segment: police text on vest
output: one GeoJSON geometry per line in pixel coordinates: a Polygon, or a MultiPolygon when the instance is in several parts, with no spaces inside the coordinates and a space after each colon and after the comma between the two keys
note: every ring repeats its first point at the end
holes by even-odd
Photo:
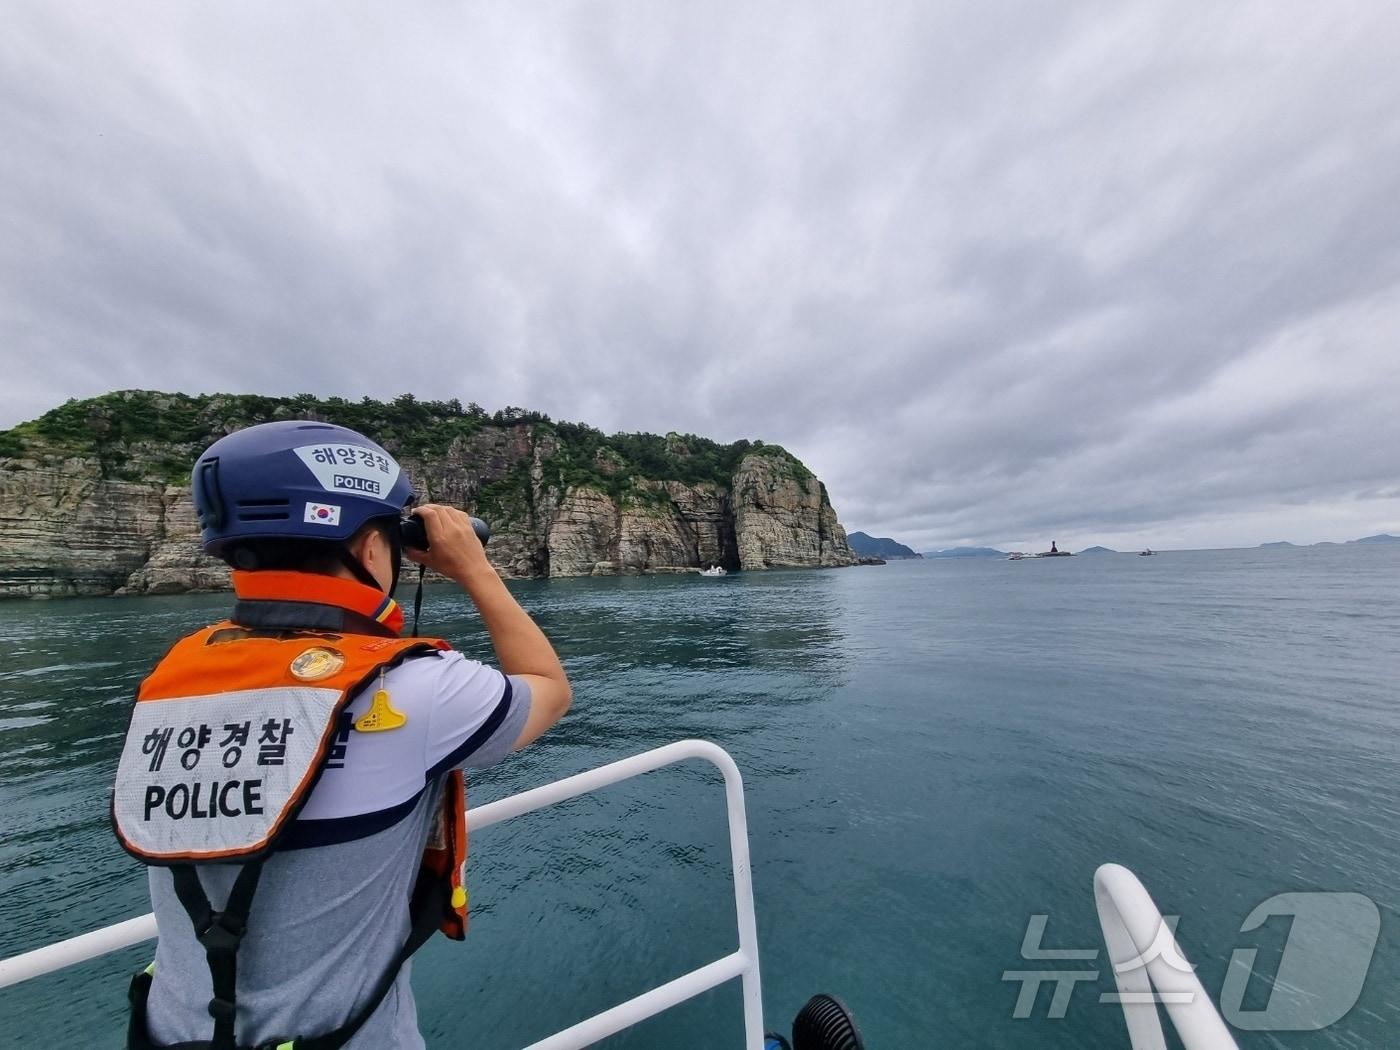
{"type": "Polygon", "coordinates": [[[175,784],[168,788],[158,785],[147,785],[145,789],[144,808],[144,821],[150,821],[154,813],[162,808],[170,819],[231,817],[263,813],[262,779],[244,781],[230,780],[221,785],[218,781],[175,784]]]}

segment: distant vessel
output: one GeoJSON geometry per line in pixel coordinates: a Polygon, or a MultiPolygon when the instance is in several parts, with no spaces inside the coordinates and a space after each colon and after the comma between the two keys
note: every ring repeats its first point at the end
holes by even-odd
{"type": "Polygon", "coordinates": [[[718,565],[711,565],[710,567],[698,571],[699,575],[707,577],[722,577],[727,575],[727,570],[718,565]]]}
{"type": "Polygon", "coordinates": [[[1155,552],[1150,549],[1145,549],[1139,552],[1139,556],[1154,556],[1155,552]]]}
{"type": "Polygon", "coordinates": [[[1057,557],[1070,557],[1075,555],[1071,552],[1067,551],[1059,551],[1056,544],[1052,542],[1052,546],[1050,551],[1036,553],[1018,552],[1009,553],[1008,560],[1024,560],[1057,557]]]}

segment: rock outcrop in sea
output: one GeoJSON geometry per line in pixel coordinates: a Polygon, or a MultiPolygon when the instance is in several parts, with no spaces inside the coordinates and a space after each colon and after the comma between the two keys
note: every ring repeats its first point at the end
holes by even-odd
{"type": "Polygon", "coordinates": [[[225,588],[229,578],[224,564],[202,555],[187,474],[200,450],[225,433],[273,418],[316,418],[351,426],[376,436],[400,461],[423,499],[461,506],[489,520],[494,532],[487,552],[503,576],[520,578],[680,572],[711,564],[740,569],[847,566],[857,562],[821,482],[785,449],[755,441],[721,445],[696,436],[611,435],[513,408],[489,416],[477,407],[400,398],[391,403],[225,395],[197,396],[126,391],[66,405],[0,435],[0,598],[184,592],[225,588]]]}

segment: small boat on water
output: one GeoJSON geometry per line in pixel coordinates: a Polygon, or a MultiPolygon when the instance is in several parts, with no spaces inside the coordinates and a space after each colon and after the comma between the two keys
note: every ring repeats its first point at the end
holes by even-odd
{"type": "Polygon", "coordinates": [[[1154,556],[1155,552],[1150,549],[1145,549],[1139,552],[1139,556],[1154,556]]]}
{"type": "Polygon", "coordinates": [[[718,565],[712,565],[704,569],[698,570],[698,574],[705,577],[722,577],[728,575],[727,570],[718,565]]]}

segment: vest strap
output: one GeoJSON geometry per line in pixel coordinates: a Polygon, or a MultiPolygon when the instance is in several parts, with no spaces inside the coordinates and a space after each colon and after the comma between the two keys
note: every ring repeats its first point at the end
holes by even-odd
{"type": "Polygon", "coordinates": [[[417,639],[419,632],[419,621],[422,609],[424,581],[426,567],[420,563],[413,607],[413,620],[412,637],[417,639]]]}
{"type": "Polygon", "coordinates": [[[213,912],[194,868],[186,864],[171,867],[176,893],[191,919],[209,962],[214,992],[209,1008],[216,1021],[212,1040],[160,1045],[150,1041],[146,1005],[152,980],[152,966],[134,976],[130,990],[132,1009],[128,1035],[128,1050],[339,1050],[357,1034],[391,991],[405,962],[430,939],[452,912],[450,897],[443,883],[427,879],[417,887],[410,903],[411,927],[409,935],[381,977],[363,1008],[344,1026],[319,1036],[271,1039],[252,1047],[240,1047],[235,1040],[236,973],[235,956],[245,930],[248,911],[261,873],[262,861],[253,861],[240,871],[223,912],[213,912]]]}
{"type": "Polygon", "coordinates": [[[193,866],[183,864],[172,866],[172,875],[177,896],[191,921],[197,938],[206,951],[213,992],[208,1009],[215,1022],[210,1050],[237,1050],[235,1031],[237,951],[246,931],[247,919],[262,871],[263,860],[254,860],[239,871],[223,911],[214,912],[193,866]]]}
{"type": "Polygon", "coordinates": [[[369,1019],[392,989],[405,962],[424,944],[431,938],[445,918],[448,910],[440,893],[430,893],[413,901],[411,930],[408,937],[393,960],[386,969],[365,1007],[345,1025],[331,1032],[312,1037],[297,1037],[291,1044],[292,1050],[338,1050],[351,1040],[369,1019]]]}

